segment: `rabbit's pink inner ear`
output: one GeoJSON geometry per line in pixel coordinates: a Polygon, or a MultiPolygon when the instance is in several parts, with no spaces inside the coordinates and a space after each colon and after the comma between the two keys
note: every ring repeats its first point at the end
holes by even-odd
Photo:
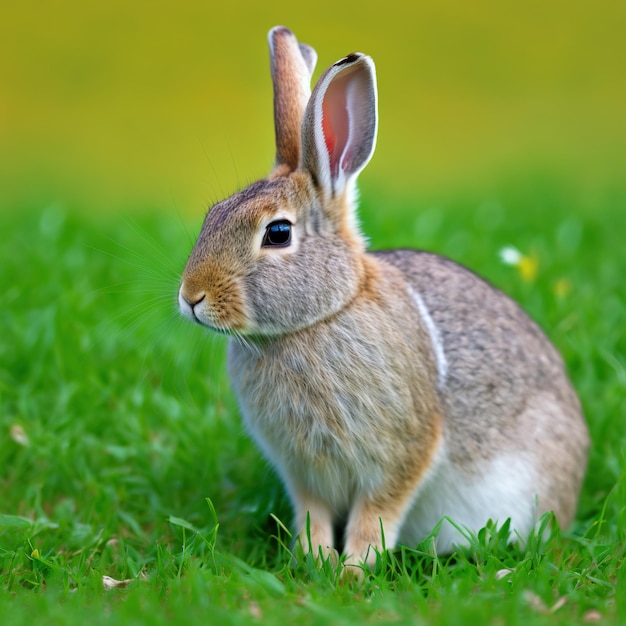
{"type": "Polygon", "coordinates": [[[342,78],[331,83],[322,104],[322,128],[329,160],[330,172],[333,177],[337,177],[341,165],[342,157],[348,143],[350,123],[346,100],[345,85],[342,85],[342,78]]]}
{"type": "Polygon", "coordinates": [[[306,110],[302,128],[302,167],[312,172],[317,180],[333,194],[342,194],[352,185],[356,177],[370,159],[374,149],[377,126],[375,66],[369,57],[356,53],[338,62],[327,70],[317,83],[306,110]]]}
{"type": "Polygon", "coordinates": [[[326,106],[323,103],[322,110],[322,128],[326,147],[328,155],[329,155],[331,171],[333,171],[333,159],[332,159],[336,143],[336,137],[331,126],[329,118],[329,114],[326,106]]]}

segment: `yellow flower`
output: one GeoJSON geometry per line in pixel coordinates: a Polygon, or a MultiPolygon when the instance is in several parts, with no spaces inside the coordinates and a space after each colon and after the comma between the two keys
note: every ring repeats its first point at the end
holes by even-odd
{"type": "Polygon", "coordinates": [[[536,253],[532,252],[528,255],[523,254],[516,248],[512,246],[507,246],[500,251],[500,257],[503,263],[516,267],[523,281],[531,284],[537,277],[539,266],[539,259],[536,253]]]}
{"type": "Polygon", "coordinates": [[[553,289],[554,293],[557,297],[562,298],[566,297],[570,294],[572,290],[572,286],[571,282],[567,279],[562,278],[558,280],[554,283],[553,289]]]}

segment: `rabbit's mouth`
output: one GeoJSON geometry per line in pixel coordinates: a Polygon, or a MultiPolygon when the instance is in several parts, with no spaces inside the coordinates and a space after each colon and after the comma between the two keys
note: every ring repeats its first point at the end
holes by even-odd
{"type": "Polygon", "coordinates": [[[205,298],[204,294],[201,298],[194,302],[189,300],[183,295],[183,291],[182,286],[178,293],[178,301],[179,309],[182,315],[188,319],[195,322],[202,324],[202,321],[198,317],[196,313],[196,306],[200,304],[205,298]]]}
{"type": "Polygon", "coordinates": [[[190,301],[184,295],[181,287],[178,297],[179,310],[184,317],[195,323],[219,333],[227,333],[227,330],[216,323],[215,316],[210,314],[212,310],[206,304],[206,294],[195,301],[190,301]]]}
{"type": "Polygon", "coordinates": [[[219,333],[227,334],[242,331],[245,326],[246,318],[239,305],[239,299],[232,296],[232,289],[224,293],[218,293],[217,297],[209,290],[193,291],[183,282],[178,293],[178,304],[181,314],[191,321],[199,324],[219,333]]]}

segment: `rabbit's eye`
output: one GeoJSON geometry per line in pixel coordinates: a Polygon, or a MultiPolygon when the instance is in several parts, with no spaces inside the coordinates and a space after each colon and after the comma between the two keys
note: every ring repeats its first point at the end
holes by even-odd
{"type": "Polygon", "coordinates": [[[285,247],[291,244],[291,232],[292,224],[286,220],[277,220],[279,221],[272,222],[267,226],[262,245],[264,247],[285,247]]]}

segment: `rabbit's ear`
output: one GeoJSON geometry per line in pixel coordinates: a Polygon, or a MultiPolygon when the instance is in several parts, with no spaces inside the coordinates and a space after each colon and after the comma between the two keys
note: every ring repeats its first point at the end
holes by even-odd
{"type": "Polygon", "coordinates": [[[314,49],[304,44],[299,44],[294,34],[287,27],[277,26],[270,30],[268,36],[270,51],[271,69],[274,91],[274,112],[276,143],[276,170],[282,169],[285,165],[291,172],[298,167],[301,151],[301,127],[305,109],[311,93],[310,82],[317,59],[317,55],[314,49]]]}
{"type": "Polygon", "coordinates": [[[316,85],[306,110],[302,131],[303,153],[302,166],[310,171],[319,184],[334,196],[339,196],[348,191],[359,173],[369,161],[375,148],[377,129],[377,97],[375,67],[371,58],[360,53],[354,53],[337,62],[324,73],[316,85]]]}

